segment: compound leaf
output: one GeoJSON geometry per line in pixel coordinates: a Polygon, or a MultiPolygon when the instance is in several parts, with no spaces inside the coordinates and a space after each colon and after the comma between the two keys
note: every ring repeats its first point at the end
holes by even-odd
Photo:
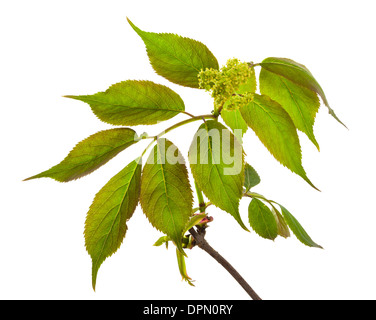
{"type": "Polygon", "coordinates": [[[245,230],[248,230],[242,221],[239,212],[239,202],[242,196],[242,192],[244,180],[244,159],[242,146],[228,129],[217,121],[211,120],[203,123],[199,128],[194,137],[189,150],[189,160],[191,169],[193,176],[199,187],[213,204],[223,210],[231,214],[245,230]]]}
{"type": "Polygon", "coordinates": [[[82,101],[89,104],[93,112],[100,120],[113,125],[151,125],[172,118],[186,109],[183,101],[179,95],[168,87],[149,81],[144,81],[128,80],[113,85],[104,92],[100,92],[92,95],[84,95],[76,96],[68,95],[66,97],[82,101]]]}
{"type": "Polygon", "coordinates": [[[200,42],[174,34],[168,33],[160,33],[146,32],[141,30],[137,27],[128,19],[129,23],[135,31],[141,38],[144,41],[149,59],[152,66],[157,73],[172,82],[180,85],[195,88],[199,88],[198,77],[198,73],[206,68],[219,69],[218,61],[206,46],[200,42]]]}
{"type": "Polygon", "coordinates": [[[138,138],[136,132],[129,128],[116,128],[98,132],[90,136],[86,139],[80,142],[74,147],[63,161],[49,169],[41,173],[24,180],[28,180],[44,177],[49,177],[61,182],[67,182],[84,176],[92,172],[102,166],[119,153],[131,145],[137,142],[138,138]]]}
{"type": "Polygon", "coordinates": [[[318,94],[322,99],[324,103],[328,108],[331,115],[339,122],[346,127],[339,119],[329,105],[327,99],[323,90],[312,74],[305,66],[294,61],[290,59],[270,57],[263,60],[260,64],[263,68],[271,72],[287,79],[298,85],[308,89],[318,94]]]}
{"type": "Polygon", "coordinates": [[[278,235],[278,229],[276,220],[273,214],[269,208],[261,201],[257,199],[252,199],[249,205],[248,210],[249,222],[251,226],[258,235],[262,237],[267,239],[274,240],[278,235]]]}
{"type": "Polygon", "coordinates": [[[106,258],[115,253],[120,246],[125,236],[127,229],[126,223],[132,216],[137,206],[139,200],[141,181],[141,159],[139,158],[129,164],[121,171],[107,182],[107,184],[97,193],[91,206],[87,214],[85,225],[85,242],[86,248],[92,259],[92,285],[95,290],[97,274],[100,266],[106,258]]]}
{"type": "Polygon", "coordinates": [[[308,178],[303,167],[301,161],[302,157],[299,139],[293,122],[287,112],[276,102],[272,100],[267,96],[255,94],[252,101],[240,109],[241,114],[248,125],[256,134],[261,141],[275,158],[283,165],[300,176],[313,187],[317,189],[308,178]]]}
{"type": "Polygon", "coordinates": [[[181,154],[173,143],[163,138],[157,140],[157,144],[151,152],[143,170],[140,201],[143,211],[152,225],[157,229],[161,231],[171,238],[175,243],[178,249],[183,253],[182,244],[182,236],[188,221],[192,214],[193,194],[189,182],[187,169],[181,154]]]}

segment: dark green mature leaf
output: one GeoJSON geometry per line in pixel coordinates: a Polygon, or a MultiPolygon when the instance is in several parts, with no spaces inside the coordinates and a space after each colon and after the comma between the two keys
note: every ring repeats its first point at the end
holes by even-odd
{"type": "Polygon", "coordinates": [[[183,253],[182,244],[182,236],[188,221],[192,214],[192,209],[193,197],[188,178],[188,173],[182,156],[178,149],[169,141],[165,139],[158,139],[157,144],[151,152],[143,171],[140,201],[143,211],[153,226],[169,236],[175,243],[178,249],[183,253]]]}
{"type": "Polygon", "coordinates": [[[223,210],[231,214],[245,230],[248,230],[242,221],[239,212],[239,202],[242,196],[242,191],[244,180],[244,159],[242,146],[228,129],[217,121],[211,120],[203,123],[195,134],[194,138],[189,150],[189,160],[193,176],[199,187],[213,204],[223,210]]]}
{"type": "Polygon", "coordinates": [[[181,85],[194,88],[199,88],[198,79],[197,75],[201,70],[205,70],[206,68],[219,69],[218,61],[206,46],[200,42],[173,34],[167,33],[155,33],[142,31],[137,27],[128,19],[128,21],[132,27],[145,43],[150,62],[155,71],[160,75],[172,82],[181,85]]]}
{"type": "Polygon", "coordinates": [[[92,204],[87,214],[85,225],[85,242],[86,248],[92,259],[92,281],[93,289],[95,289],[97,274],[100,266],[106,258],[115,253],[120,246],[125,236],[127,229],[126,223],[132,216],[137,206],[140,194],[141,178],[141,159],[139,158],[129,164],[121,171],[111,179],[108,182],[96,195],[92,204]]]}
{"type": "Polygon", "coordinates": [[[346,127],[339,119],[334,112],[330,107],[324,92],[319,84],[308,69],[303,65],[296,62],[292,60],[284,58],[279,58],[271,57],[263,60],[260,64],[263,68],[269,71],[285,78],[293,82],[298,85],[308,89],[320,95],[324,103],[328,108],[331,115],[339,122],[346,127]]]}
{"type": "Polygon", "coordinates": [[[250,203],[248,208],[249,222],[251,226],[257,234],[264,238],[268,239],[273,240],[278,236],[278,229],[276,220],[273,214],[267,206],[261,201],[257,199],[253,199],[250,203]]]}
{"type": "Polygon", "coordinates": [[[245,192],[247,192],[252,188],[257,185],[261,182],[261,180],[258,174],[254,168],[247,163],[246,162],[244,171],[245,173],[245,180],[244,182],[245,192]]]}
{"type": "Polygon", "coordinates": [[[142,81],[128,80],[113,85],[104,92],[100,92],[92,95],[86,95],[74,96],[70,95],[66,97],[82,101],[88,103],[96,116],[103,121],[113,125],[148,125],[155,124],[161,121],[168,120],[186,109],[183,101],[179,95],[168,87],[149,81],[142,81]]]}
{"type": "Polygon", "coordinates": [[[61,182],[67,182],[84,176],[92,172],[102,166],[119,153],[131,145],[137,142],[138,137],[134,130],[127,128],[117,128],[97,132],[86,139],[80,142],[74,147],[63,161],[46,171],[26,179],[27,180],[44,177],[49,177],[61,182]]]}
{"type": "Polygon", "coordinates": [[[282,214],[287,224],[290,228],[297,238],[299,240],[304,244],[310,247],[322,248],[322,247],[314,242],[307,233],[298,221],[286,208],[279,204],[280,207],[282,211],[282,214]]]}
{"type": "Polygon", "coordinates": [[[304,87],[300,86],[289,80],[277,74],[270,72],[263,68],[260,73],[260,89],[261,93],[268,96],[280,104],[287,112],[289,114],[295,125],[300,131],[304,132],[319,150],[319,146],[315,138],[313,131],[313,127],[316,115],[320,106],[320,102],[316,93],[304,87]]]}
{"type": "Polygon", "coordinates": [[[302,157],[299,139],[293,122],[287,112],[276,102],[272,100],[267,96],[255,94],[254,98],[251,102],[240,109],[241,114],[248,125],[256,134],[273,156],[282,164],[300,176],[313,187],[317,189],[308,178],[302,165],[301,161],[302,157]]]}

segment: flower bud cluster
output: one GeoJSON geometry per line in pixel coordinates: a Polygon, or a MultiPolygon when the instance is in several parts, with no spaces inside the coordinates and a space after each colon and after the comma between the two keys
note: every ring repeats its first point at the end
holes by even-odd
{"type": "MultiPolygon", "coordinates": [[[[206,69],[201,71],[198,76],[199,80],[199,86],[207,91],[211,91],[211,94],[214,99],[214,104],[215,110],[223,106],[226,101],[235,94],[241,84],[243,84],[253,75],[253,71],[246,62],[241,62],[237,59],[233,58],[228,60],[225,66],[223,66],[220,70],[210,69],[206,69]]],[[[240,95],[238,100],[242,100],[240,95]]]]}
{"type": "Polygon", "coordinates": [[[254,94],[249,92],[242,94],[235,94],[230,97],[224,104],[223,108],[229,110],[234,110],[242,108],[244,106],[253,100],[254,94]]]}

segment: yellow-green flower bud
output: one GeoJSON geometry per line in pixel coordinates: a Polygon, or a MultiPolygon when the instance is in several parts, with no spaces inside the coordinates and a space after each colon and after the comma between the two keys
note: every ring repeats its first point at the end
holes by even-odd
{"type": "MultiPolygon", "coordinates": [[[[210,69],[201,70],[198,76],[199,82],[199,87],[207,91],[211,91],[211,94],[214,99],[214,106],[216,111],[231,97],[235,95],[240,85],[246,83],[249,78],[253,75],[253,71],[246,62],[241,62],[237,59],[233,58],[228,60],[225,66],[223,66],[220,70],[210,69]]],[[[233,102],[235,106],[239,105],[241,99],[240,98],[238,103],[236,97],[233,102]]]]}

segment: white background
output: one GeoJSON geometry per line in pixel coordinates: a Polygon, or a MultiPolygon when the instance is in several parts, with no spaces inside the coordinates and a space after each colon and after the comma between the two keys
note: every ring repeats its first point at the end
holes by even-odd
{"type": "MultiPolygon", "coordinates": [[[[376,175],[375,170],[375,58],[374,36],[376,28],[375,1],[93,1],[2,1],[0,7],[1,50],[0,69],[1,110],[0,223],[0,299],[249,299],[245,293],[223,268],[198,248],[188,252],[187,266],[189,275],[196,281],[194,288],[181,281],[173,248],[153,247],[153,243],[161,234],[150,225],[139,207],[128,224],[129,230],[119,251],[104,262],[99,271],[96,292],[91,289],[91,260],[85,250],[83,232],[86,212],[95,194],[108,180],[142,152],[148,141],[133,146],[92,174],[75,182],[61,183],[48,179],[21,182],[25,178],[45,170],[61,161],[76,143],[99,130],[111,127],[97,119],[86,104],[61,97],[68,94],[90,94],[105,90],[110,84],[129,79],[145,79],[167,85],[183,97],[188,112],[198,115],[212,111],[211,98],[205,92],[172,84],[155,74],[148,61],[143,42],[125,21],[127,16],[142,30],[158,32],[172,32],[198,40],[207,45],[222,66],[228,58],[259,62],[270,56],[291,58],[307,66],[322,86],[332,107],[349,130],[337,123],[322,105],[316,119],[315,134],[321,148],[320,153],[302,134],[303,164],[309,177],[322,192],[317,192],[301,179],[275,161],[251,131],[247,132],[244,142],[248,160],[259,172],[263,182],[254,190],[283,204],[295,215],[311,236],[324,250],[307,248],[293,236],[289,239],[277,238],[274,242],[262,239],[253,232],[244,232],[230,215],[211,206],[209,213],[215,218],[207,234],[208,241],[232,263],[263,299],[375,299],[376,276],[375,237],[376,215],[374,200],[376,175]]],[[[166,135],[186,154],[197,122],[166,135]]],[[[181,115],[155,127],[136,127],[137,132],[153,134],[186,117],[181,115]]],[[[241,201],[241,215],[246,222],[248,200],[241,201]]]]}

